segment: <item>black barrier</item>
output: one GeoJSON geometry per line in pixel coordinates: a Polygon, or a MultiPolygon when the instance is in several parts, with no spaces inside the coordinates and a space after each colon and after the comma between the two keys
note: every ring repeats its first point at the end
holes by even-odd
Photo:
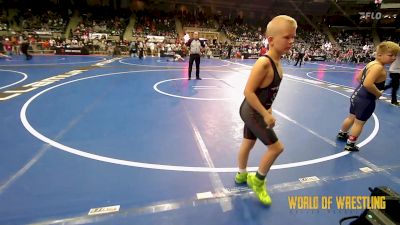
{"type": "Polygon", "coordinates": [[[70,48],[60,47],[56,47],[56,54],[59,55],[89,55],[89,51],[86,47],[78,48],[70,48]]]}
{"type": "Polygon", "coordinates": [[[324,56],[310,56],[310,61],[326,61],[326,57],[327,59],[326,55],[322,55],[324,56]]]}
{"type": "Polygon", "coordinates": [[[258,59],[259,58],[259,54],[257,53],[244,53],[242,54],[245,60],[246,59],[258,59]]]}

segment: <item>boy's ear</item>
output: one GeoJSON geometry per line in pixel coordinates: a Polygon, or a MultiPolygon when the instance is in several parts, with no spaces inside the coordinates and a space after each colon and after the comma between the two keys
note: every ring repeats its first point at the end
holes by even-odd
{"type": "Polygon", "coordinates": [[[273,41],[273,37],[271,36],[269,36],[267,37],[268,43],[271,43],[273,41]]]}

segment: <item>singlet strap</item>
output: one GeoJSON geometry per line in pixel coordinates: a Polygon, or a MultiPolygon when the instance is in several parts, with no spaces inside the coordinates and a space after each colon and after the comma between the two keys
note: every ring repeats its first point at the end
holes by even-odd
{"type": "Polygon", "coordinates": [[[361,79],[361,83],[363,86],[364,80],[365,80],[368,69],[369,69],[373,66],[379,62],[373,62],[371,63],[370,64],[365,66],[363,72],[361,79]]]}
{"type": "Polygon", "coordinates": [[[262,56],[267,57],[270,61],[272,65],[274,73],[274,79],[276,75],[277,75],[280,80],[281,78],[278,71],[276,66],[275,63],[271,57],[265,54],[266,55],[262,55],[262,56]]]}

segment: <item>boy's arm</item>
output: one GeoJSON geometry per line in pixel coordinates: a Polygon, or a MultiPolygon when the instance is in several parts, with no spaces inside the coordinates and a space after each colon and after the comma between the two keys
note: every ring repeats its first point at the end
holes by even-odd
{"type": "Polygon", "coordinates": [[[368,91],[369,92],[373,94],[378,98],[382,95],[382,92],[376,87],[375,83],[376,81],[380,76],[384,70],[383,66],[379,65],[372,65],[367,72],[366,77],[364,81],[363,85],[368,91]]]}
{"type": "Polygon", "coordinates": [[[253,108],[260,114],[264,117],[270,115],[268,111],[262,104],[259,100],[255,92],[259,87],[263,80],[269,76],[267,71],[270,66],[270,61],[264,57],[260,57],[256,62],[252,70],[246,85],[245,88],[244,93],[246,100],[250,105],[253,108]]]}

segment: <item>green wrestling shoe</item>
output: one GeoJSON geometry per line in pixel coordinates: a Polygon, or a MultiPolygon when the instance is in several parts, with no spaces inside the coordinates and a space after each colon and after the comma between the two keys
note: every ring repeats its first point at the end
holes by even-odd
{"type": "Polygon", "coordinates": [[[272,201],[266,189],[266,186],[264,180],[259,180],[261,179],[257,178],[255,173],[250,173],[252,174],[248,174],[247,179],[247,183],[249,187],[253,190],[258,198],[262,204],[267,205],[271,205],[272,203],[272,201]]]}
{"type": "Polygon", "coordinates": [[[241,173],[237,172],[239,173],[236,173],[235,179],[235,183],[238,184],[242,184],[247,182],[247,177],[248,173],[247,172],[241,173]]]}

